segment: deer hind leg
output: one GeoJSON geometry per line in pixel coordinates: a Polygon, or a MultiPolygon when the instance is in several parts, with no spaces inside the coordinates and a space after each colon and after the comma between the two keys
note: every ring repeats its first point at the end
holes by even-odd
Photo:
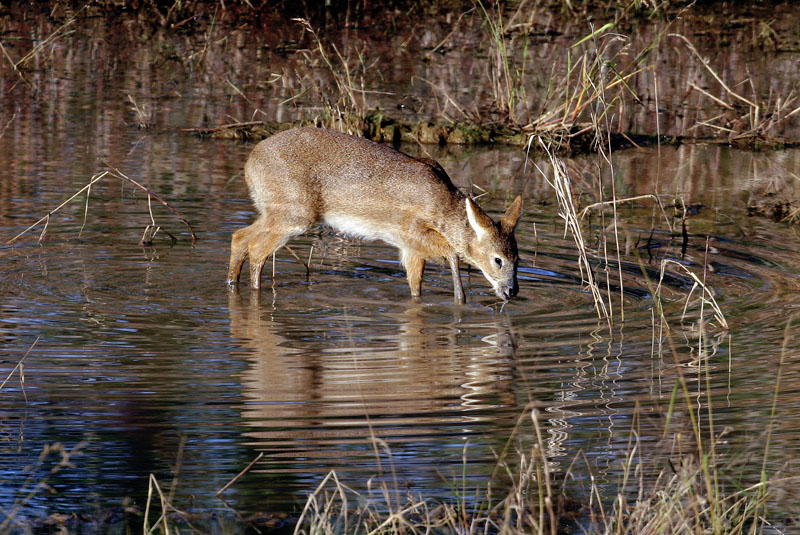
{"type": "Polygon", "coordinates": [[[426,263],[425,258],[414,253],[408,250],[403,250],[401,253],[401,260],[405,268],[407,276],[409,288],[413,297],[419,297],[421,293],[422,276],[426,263]]]}
{"type": "Polygon", "coordinates": [[[288,242],[291,236],[280,233],[267,230],[263,230],[256,236],[250,240],[248,247],[248,252],[250,267],[250,278],[251,288],[256,289],[260,289],[260,283],[263,266],[270,255],[288,242]]]}
{"type": "Polygon", "coordinates": [[[227,282],[230,288],[234,289],[238,284],[242,267],[248,255],[248,244],[250,236],[253,231],[253,225],[237,230],[233,235],[231,241],[231,252],[227,278],[227,282]]]}
{"type": "Polygon", "coordinates": [[[286,232],[284,227],[277,225],[271,225],[265,218],[261,218],[249,226],[234,232],[231,242],[231,254],[227,277],[227,281],[232,290],[237,287],[243,264],[249,257],[251,282],[251,288],[259,288],[262,269],[269,255],[288,242],[290,238],[303,232],[286,232]]]}
{"type": "Polygon", "coordinates": [[[251,226],[252,234],[249,239],[247,256],[249,257],[251,282],[251,288],[256,289],[260,288],[261,273],[264,265],[269,256],[282,247],[292,238],[304,233],[313,225],[315,218],[313,214],[307,213],[292,214],[278,213],[269,217],[264,216],[251,226]]]}

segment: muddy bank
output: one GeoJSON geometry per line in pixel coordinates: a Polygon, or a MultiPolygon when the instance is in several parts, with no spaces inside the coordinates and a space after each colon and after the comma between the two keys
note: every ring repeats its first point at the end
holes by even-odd
{"type": "MultiPolygon", "coordinates": [[[[539,143],[531,143],[531,137],[538,136],[555,151],[561,153],[584,153],[596,151],[598,140],[596,131],[589,125],[562,132],[531,132],[519,127],[494,125],[482,125],[465,122],[443,124],[430,121],[413,122],[391,119],[380,113],[374,113],[361,120],[353,119],[340,122],[341,130],[378,142],[397,144],[407,142],[435,145],[502,145],[524,147],[530,146],[531,151],[542,151],[539,143]]],[[[724,139],[640,134],[631,132],[625,133],[602,133],[603,147],[615,150],[632,147],[665,146],[676,146],[686,143],[722,144],[743,149],[755,150],[792,148],[800,146],[800,141],[754,135],[724,139]]],[[[203,138],[259,141],[281,131],[300,126],[330,127],[334,125],[312,120],[301,120],[293,122],[261,121],[227,124],[211,128],[188,128],[181,130],[185,133],[203,138]]]]}
{"type": "MultiPolygon", "coordinates": [[[[586,128],[572,132],[565,132],[560,135],[531,133],[511,126],[485,125],[462,122],[443,124],[430,121],[412,122],[390,119],[379,113],[369,115],[363,120],[344,121],[341,130],[375,141],[396,144],[407,142],[436,145],[503,145],[523,147],[529,145],[532,136],[539,135],[556,150],[563,152],[589,152],[595,143],[595,135],[593,130],[586,128]]],[[[319,121],[302,120],[294,122],[261,121],[229,124],[213,128],[192,128],[182,130],[187,134],[218,139],[253,140],[258,141],[284,130],[301,126],[332,127],[319,121]]],[[[640,145],[649,145],[658,143],[657,137],[634,134],[611,134],[610,138],[612,149],[640,145]]],[[[662,136],[661,142],[666,145],[680,144],[681,139],[662,136]]],[[[540,150],[539,144],[531,143],[531,150],[540,150]]]]}

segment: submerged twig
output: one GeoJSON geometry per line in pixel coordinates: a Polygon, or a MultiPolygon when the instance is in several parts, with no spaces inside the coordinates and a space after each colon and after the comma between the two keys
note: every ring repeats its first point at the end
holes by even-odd
{"type": "Polygon", "coordinates": [[[134,185],[136,187],[158,201],[168,209],[187,226],[192,237],[192,246],[196,243],[197,239],[196,235],[190,223],[175,209],[161,197],[146,187],[125,175],[119,169],[109,166],[113,172],[111,174],[134,185]]]}

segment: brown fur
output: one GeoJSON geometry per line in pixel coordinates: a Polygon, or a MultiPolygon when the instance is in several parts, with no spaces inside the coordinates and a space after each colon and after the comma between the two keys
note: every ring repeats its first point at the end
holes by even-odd
{"type": "Polygon", "coordinates": [[[256,145],[245,166],[245,176],[253,202],[260,215],[253,224],[235,232],[232,238],[228,282],[232,287],[237,284],[243,263],[249,256],[251,287],[259,288],[262,268],[268,256],[319,221],[348,234],[369,239],[381,239],[399,248],[412,296],[419,296],[425,260],[446,261],[451,267],[456,302],[464,302],[458,264],[460,258],[479,268],[491,283],[498,296],[506,300],[518,293],[516,270],[518,259],[514,230],[521,212],[521,197],[517,197],[499,223],[494,223],[473,201],[458,190],[438,163],[426,158],[413,158],[384,145],[333,131],[307,127],[280,132],[256,145]]]}

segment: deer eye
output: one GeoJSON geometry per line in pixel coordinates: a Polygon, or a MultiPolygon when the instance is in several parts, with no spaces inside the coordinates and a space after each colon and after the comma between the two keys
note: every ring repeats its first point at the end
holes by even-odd
{"type": "Polygon", "coordinates": [[[503,263],[503,260],[499,257],[495,257],[494,260],[495,264],[499,267],[502,267],[503,263]]]}

